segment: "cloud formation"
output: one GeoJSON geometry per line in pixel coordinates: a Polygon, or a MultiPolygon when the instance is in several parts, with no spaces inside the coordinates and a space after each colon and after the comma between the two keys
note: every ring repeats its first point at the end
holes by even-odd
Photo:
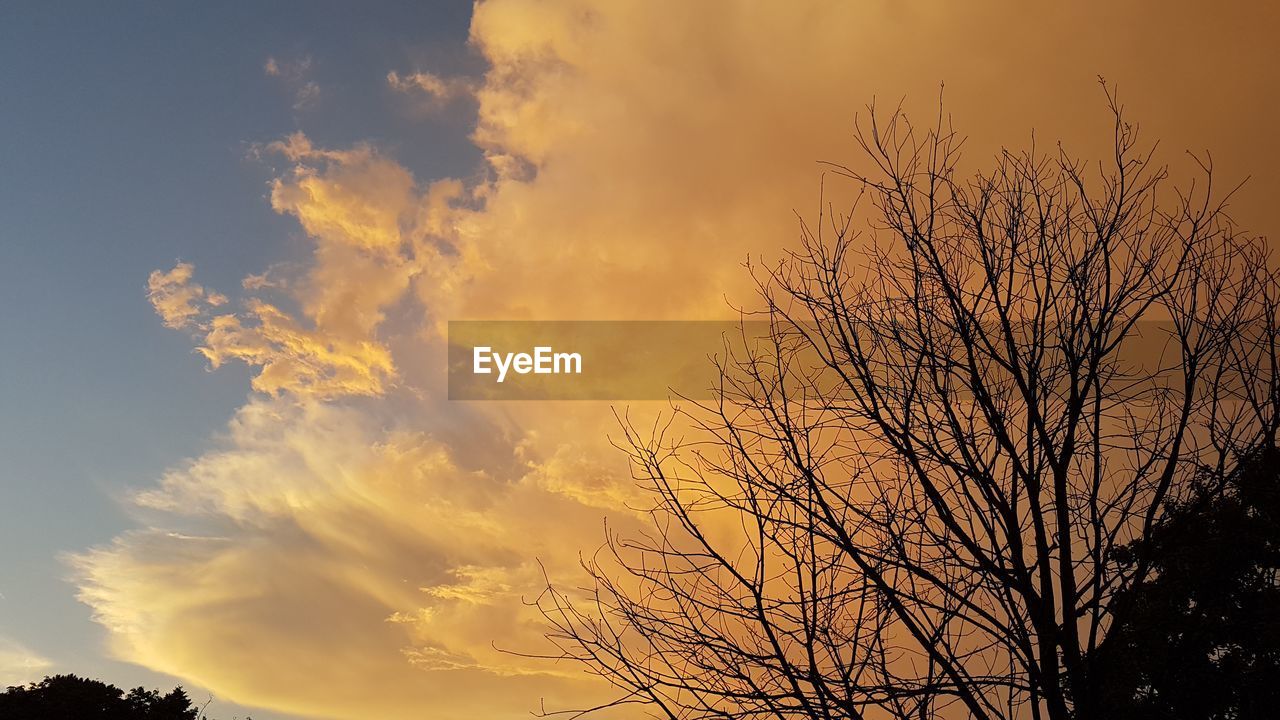
{"type": "Polygon", "coordinates": [[[258,149],[257,153],[281,156],[292,164],[286,174],[270,183],[270,201],[275,211],[294,216],[314,243],[312,261],[304,273],[288,280],[287,300],[301,308],[295,315],[259,295],[279,288],[264,275],[249,275],[242,284],[246,293],[239,312],[221,312],[228,299],[193,282],[195,268],[189,263],[180,263],[167,272],[157,270],[150,276],[148,298],[167,326],[194,332],[198,349],[214,369],[233,359],[258,368],[252,389],[272,395],[286,393],[316,397],[383,394],[397,374],[391,353],[377,336],[387,310],[404,296],[416,271],[407,239],[415,233],[415,224],[430,219],[417,216],[419,207],[431,205],[418,195],[410,173],[365,145],[342,151],[316,149],[304,135],[297,134],[258,149]]]}
{"type": "MultiPolygon", "coordinates": [[[[748,256],[776,257],[796,234],[794,211],[817,215],[821,160],[848,160],[853,117],[873,95],[919,98],[916,108],[932,112],[942,79],[979,160],[1037,124],[1051,134],[1098,135],[1075,110],[1099,99],[1092,77],[1116,56],[1085,41],[1065,46],[1036,30],[1052,25],[1065,38],[1095,38],[1092,11],[1034,8],[1015,20],[993,10],[875,3],[663,4],[489,0],[476,6],[470,40],[491,66],[473,93],[479,110],[472,140],[485,152],[485,166],[474,178],[422,180],[371,143],[328,149],[300,132],[256,149],[288,164],[270,186],[270,207],[295,219],[311,244],[302,268],[247,276],[235,303],[198,285],[190,263],[151,274],[147,294],[164,324],[185,330],[212,366],[238,359],[256,368],[253,395],[212,450],[176,467],[134,497],[140,527],[75,559],[80,592],[122,658],[195,682],[240,703],[343,719],[522,717],[545,696],[550,709],[588,701],[606,690],[570,667],[526,660],[493,648],[538,649],[540,626],[521,601],[538,593],[542,568],[571,584],[579,552],[599,545],[603,516],[625,531],[636,495],[621,457],[608,446],[609,409],[596,404],[452,404],[444,400],[443,323],[451,319],[685,319],[734,317],[733,306],[752,302],[752,282],[740,263],[748,256]]],[[[389,86],[443,103],[463,87],[433,74],[390,75],[389,86]]],[[[1145,20],[1164,43],[1196,40],[1160,15],[1145,20]]],[[[824,198],[839,210],[855,190],[828,182],[824,198]]],[[[1153,91],[1143,101],[1158,108],[1165,97],[1153,91]]],[[[1177,143],[1179,127],[1156,128],[1177,143]]]]}
{"type": "Polygon", "coordinates": [[[466,717],[498,710],[515,716],[537,703],[538,693],[589,693],[591,689],[546,667],[537,673],[517,658],[493,649],[492,641],[517,645],[533,643],[538,629],[527,609],[510,602],[513,589],[537,586],[536,554],[555,555],[572,531],[541,527],[547,515],[583,522],[588,514],[568,500],[549,499],[535,487],[500,478],[488,469],[459,467],[449,449],[420,432],[383,433],[366,413],[328,403],[257,399],[240,409],[217,449],[167,473],[158,486],[135,496],[138,507],[184,523],[184,532],[153,528],[127,535],[77,558],[83,597],[110,633],[116,653],[173,672],[228,696],[289,711],[326,717],[417,718],[425,708],[438,708],[438,717],[466,717]],[[498,678],[511,685],[502,699],[478,690],[498,678]]]}

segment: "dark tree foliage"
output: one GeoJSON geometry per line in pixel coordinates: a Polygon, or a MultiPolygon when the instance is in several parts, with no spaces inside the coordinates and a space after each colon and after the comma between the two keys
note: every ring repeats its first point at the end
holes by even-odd
{"type": "Polygon", "coordinates": [[[200,712],[180,686],[166,694],[140,687],[125,692],[116,686],[73,675],[55,675],[25,686],[10,687],[0,695],[0,720],[195,720],[200,712]]]}
{"type": "Polygon", "coordinates": [[[1229,474],[1207,477],[1193,498],[1176,506],[1150,536],[1117,552],[1119,562],[1131,566],[1145,556],[1156,575],[1130,589],[1117,605],[1112,629],[1090,662],[1107,717],[1134,720],[1177,718],[1187,720],[1250,720],[1276,717],[1280,704],[1280,450],[1270,447],[1257,450],[1229,474]]]}

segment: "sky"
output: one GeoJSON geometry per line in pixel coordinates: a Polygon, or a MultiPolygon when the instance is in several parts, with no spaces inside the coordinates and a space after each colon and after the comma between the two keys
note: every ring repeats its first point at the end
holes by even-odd
{"type": "Polygon", "coordinates": [[[1253,3],[1080,3],[1065,7],[1008,3],[684,3],[493,0],[471,3],[11,3],[0,6],[0,686],[69,671],[124,685],[185,685],[219,718],[514,718],[536,707],[605,696],[603,687],[574,669],[501,652],[541,648],[538,617],[523,604],[548,574],[572,583],[579,554],[600,544],[605,518],[622,530],[636,525],[626,462],[608,443],[609,407],[599,403],[450,403],[444,390],[444,325],[451,319],[716,319],[754,301],[746,258],[777,258],[798,240],[797,219],[849,195],[819,162],[856,163],[852,122],[872,102],[933,118],[941,91],[975,168],[1004,145],[1054,147],[1100,159],[1111,140],[1099,75],[1105,76],[1176,176],[1190,167],[1185,150],[1211,151],[1223,188],[1250,178],[1230,203],[1239,225],[1274,238],[1280,223],[1278,11],[1253,3]]]}

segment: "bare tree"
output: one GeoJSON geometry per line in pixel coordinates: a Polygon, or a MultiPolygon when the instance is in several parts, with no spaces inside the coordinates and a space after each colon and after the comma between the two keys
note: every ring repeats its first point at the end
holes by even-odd
{"type": "Polygon", "coordinates": [[[621,418],[636,477],[653,492],[652,530],[635,538],[608,533],[607,544],[585,565],[595,583],[581,589],[550,586],[538,600],[561,658],[577,660],[621,689],[615,706],[634,703],[667,718],[1090,718],[1099,714],[1088,664],[1126,590],[1152,574],[1149,562],[1115,562],[1116,549],[1146,537],[1199,471],[1227,467],[1254,446],[1276,444],[1276,280],[1261,241],[1244,237],[1228,219],[1206,155],[1189,187],[1177,190],[1107,92],[1114,119],[1114,156],[1093,168],[1057,150],[1000,153],[990,173],[959,174],[961,140],[941,112],[932,129],[916,130],[901,112],[860,122],[857,137],[870,173],[832,166],[861,185],[868,206],[802,226],[802,248],[772,268],[753,268],[768,308],[766,339],[744,336],[724,358],[713,402],[684,403],[675,420],[695,428],[675,439],[671,420],[644,430],[621,418]]]}

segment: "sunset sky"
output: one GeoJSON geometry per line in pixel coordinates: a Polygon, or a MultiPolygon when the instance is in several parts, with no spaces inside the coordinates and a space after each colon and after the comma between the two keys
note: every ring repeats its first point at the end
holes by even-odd
{"type": "MultiPolygon", "coordinates": [[[[816,217],[824,162],[857,163],[850,129],[869,101],[934,118],[941,86],[974,168],[1005,146],[1063,147],[1094,159],[1112,142],[1099,74],[1116,86],[1129,114],[1177,174],[1188,166],[1183,150],[1211,150],[1223,187],[1251,178],[1230,204],[1241,226],[1274,238],[1280,229],[1280,12],[1263,3],[1075,3],[778,2],[774,3],[495,0],[479,3],[8,3],[0,6],[0,641],[0,687],[68,671],[122,685],[185,686],[220,719],[250,711],[257,718],[519,718],[538,705],[605,696],[574,667],[528,660],[494,649],[543,650],[537,616],[520,602],[539,590],[543,571],[572,583],[579,555],[599,545],[605,516],[615,528],[635,522],[628,468],[606,438],[612,423],[607,403],[449,402],[445,390],[445,325],[449,320],[721,319],[754,302],[745,258],[777,259],[798,238],[796,215],[816,217]]],[[[851,190],[827,176],[826,199],[839,204],[851,190]]]]}

